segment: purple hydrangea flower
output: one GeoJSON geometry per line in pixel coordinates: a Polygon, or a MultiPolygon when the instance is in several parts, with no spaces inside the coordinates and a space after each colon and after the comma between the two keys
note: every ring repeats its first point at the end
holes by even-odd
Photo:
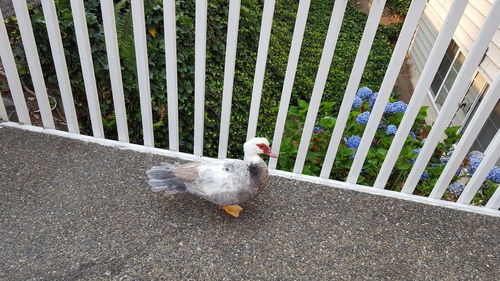
{"type": "Polygon", "coordinates": [[[359,108],[362,104],[363,101],[362,100],[360,97],[356,96],[354,99],[352,107],[355,108],[359,108]]]}
{"type": "Polygon", "coordinates": [[[357,94],[357,96],[361,98],[362,99],[370,98],[373,92],[370,88],[366,87],[361,87],[363,88],[358,89],[357,94]]]}
{"type": "Polygon", "coordinates": [[[352,136],[348,138],[344,138],[345,144],[348,148],[355,149],[357,149],[359,146],[361,139],[361,137],[357,136],[352,136]]]}
{"type": "Polygon", "coordinates": [[[369,105],[370,109],[373,108],[375,102],[378,96],[378,93],[374,93],[369,99],[369,105]]]}
{"type": "Polygon", "coordinates": [[[363,125],[367,124],[368,120],[370,116],[370,112],[369,111],[365,111],[356,117],[356,120],[359,125],[363,125]]]}
{"type": "Polygon", "coordinates": [[[426,180],[430,178],[430,176],[428,172],[424,172],[421,176],[420,178],[423,180],[426,180]]]}
{"type": "Polygon", "coordinates": [[[488,180],[490,180],[496,183],[500,183],[500,167],[496,166],[493,166],[495,167],[491,170],[486,178],[488,180]]]}
{"type": "Polygon", "coordinates": [[[388,135],[395,134],[397,131],[397,127],[394,125],[388,125],[386,130],[386,134],[388,135]]]}
{"type": "Polygon", "coordinates": [[[457,196],[461,195],[465,187],[462,183],[456,182],[455,182],[451,184],[446,189],[457,196]]]}

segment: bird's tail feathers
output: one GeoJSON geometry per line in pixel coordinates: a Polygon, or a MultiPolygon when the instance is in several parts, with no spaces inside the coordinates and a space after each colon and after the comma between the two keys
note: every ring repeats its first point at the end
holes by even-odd
{"type": "Polygon", "coordinates": [[[146,173],[149,179],[149,184],[153,192],[164,192],[169,195],[186,192],[186,187],[182,181],[177,178],[171,169],[176,166],[173,164],[167,164],[163,166],[155,166],[150,169],[146,173]]]}

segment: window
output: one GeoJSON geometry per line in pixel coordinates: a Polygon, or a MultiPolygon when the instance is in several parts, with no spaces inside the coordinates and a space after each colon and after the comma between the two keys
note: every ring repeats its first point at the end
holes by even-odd
{"type": "MultiPolygon", "coordinates": [[[[483,99],[484,95],[493,93],[488,93],[489,86],[484,77],[479,71],[474,78],[451,123],[452,126],[462,125],[461,131],[462,133],[466,129],[480,104],[483,99]]],[[[481,128],[479,133],[470,150],[476,150],[484,152],[487,147],[492,140],[496,133],[500,128],[500,102],[497,102],[493,110],[490,114],[483,127],[481,128]]]]}
{"type": "Polygon", "coordinates": [[[464,62],[465,56],[460,52],[458,47],[456,43],[452,40],[450,44],[447,49],[442,61],[441,62],[435,77],[432,82],[430,89],[435,103],[439,108],[443,105],[446,98],[464,62]]]}
{"type": "Polygon", "coordinates": [[[481,73],[477,72],[466,93],[451,123],[452,126],[463,126],[462,131],[466,128],[470,120],[474,114],[481,100],[484,93],[486,93],[489,86],[485,79],[481,73]]]}

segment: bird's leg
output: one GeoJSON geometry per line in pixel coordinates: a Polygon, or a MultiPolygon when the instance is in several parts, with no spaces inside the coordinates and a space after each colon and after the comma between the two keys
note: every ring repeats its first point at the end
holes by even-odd
{"type": "Polygon", "coordinates": [[[244,209],[238,205],[227,205],[225,206],[221,206],[221,208],[229,214],[234,217],[239,217],[239,213],[244,209]]]}

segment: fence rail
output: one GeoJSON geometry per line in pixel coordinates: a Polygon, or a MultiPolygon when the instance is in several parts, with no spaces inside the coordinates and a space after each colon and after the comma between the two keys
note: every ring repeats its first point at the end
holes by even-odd
{"type": "MultiPolygon", "coordinates": [[[[344,185],[371,192],[376,188],[383,189],[386,185],[428,91],[442,59],[468,4],[467,0],[453,1],[419,79],[410,102],[376,179],[373,187],[357,184],[387,103],[427,3],[427,0],[413,0],[410,6],[369,119],[344,185]]],[[[500,0],[496,0],[493,5],[466,59],[402,189],[403,195],[416,200],[420,197],[412,194],[434,151],[465,95],[472,76],[478,67],[500,23],[500,0]]],[[[374,0],[365,27],[329,144],[318,181],[332,182],[329,178],[364,71],[386,1],[374,0]]],[[[320,105],[346,10],[348,0],[337,0],[334,4],[330,21],[293,169],[294,176],[300,177],[303,171],[320,105]]],[[[195,5],[194,120],[193,157],[202,157],[204,145],[205,99],[207,44],[207,0],[199,0],[195,5]]],[[[143,0],[132,0],[131,4],[140,106],[144,146],[154,147],[154,138],[148,51],[143,0]]],[[[164,0],[164,18],[169,151],[179,152],[179,128],[178,81],[177,57],[176,2],[164,0]]],[[[129,135],[115,18],[114,3],[110,0],[100,0],[118,138],[120,142],[129,143],[129,135]]],[[[105,138],[85,13],[84,0],[70,0],[92,129],[94,138],[105,138]]],[[[218,158],[227,157],[238,40],[241,0],[229,1],[221,119],[219,135],[218,158]]],[[[478,134],[500,97],[500,73],[495,79],[478,108],[429,196],[429,202],[439,201],[478,134]]],[[[80,133],[54,1],[41,0],[42,6],[61,95],[68,132],[74,134],[80,133]]],[[[272,143],[272,151],[279,152],[285,131],[285,125],[310,7],[311,0],[300,0],[298,8],[272,143]]],[[[44,128],[55,129],[54,122],[26,1],[13,1],[25,52],[44,128]]],[[[247,139],[254,137],[256,133],[275,9],[275,0],[265,0],[263,8],[248,124],[244,124],[247,128],[247,139]]],[[[19,123],[32,125],[3,17],[0,11],[0,57],[2,61],[19,123]]],[[[444,205],[469,204],[500,156],[500,135],[497,131],[495,137],[484,154],[484,159],[456,202],[448,202],[444,205]]],[[[498,212],[500,205],[500,190],[498,188],[484,208],[485,213],[498,212]]],[[[0,97],[0,118],[9,121],[4,103],[0,97]]],[[[278,160],[272,158],[269,163],[270,169],[276,169],[278,160]]]]}

